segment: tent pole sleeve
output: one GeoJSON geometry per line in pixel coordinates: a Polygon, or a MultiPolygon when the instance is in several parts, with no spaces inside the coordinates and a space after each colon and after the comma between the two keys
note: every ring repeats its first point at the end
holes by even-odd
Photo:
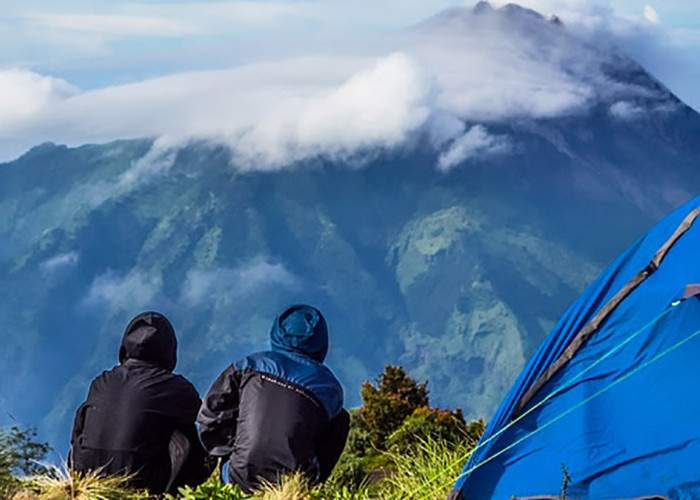
{"type": "Polygon", "coordinates": [[[511,418],[517,418],[539,390],[554,377],[557,372],[571,360],[576,353],[598,329],[601,325],[618,306],[628,296],[642,283],[657,270],[672,247],[690,228],[700,215],[700,206],[689,213],[673,234],[656,253],[646,268],[638,273],[611,299],[605,304],[588,324],[580,331],[554,363],[550,366],[521,398],[518,402],[511,418]]]}

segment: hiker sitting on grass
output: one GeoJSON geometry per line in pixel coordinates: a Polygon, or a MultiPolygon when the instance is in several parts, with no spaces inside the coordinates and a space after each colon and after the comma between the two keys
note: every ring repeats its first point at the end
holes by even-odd
{"type": "Polygon", "coordinates": [[[343,392],[340,384],[330,369],[323,364],[329,346],[326,321],[318,310],[310,306],[301,305],[288,308],[276,319],[271,332],[271,350],[250,355],[230,366],[216,379],[205,398],[198,416],[200,439],[209,454],[228,459],[228,480],[239,485],[249,494],[260,485],[260,479],[277,483],[283,473],[301,470],[313,485],[327,479],[341,454],[349,431],[349,415],[343,408],[343,392]]]}
{"type": "Polygon", "coordinates": [[[172,373],[176,363],[177,342],[172,325],[164,316],[155,312],[146,312],[135,317],[126,328],[119,351],[119,365],[93,379],[86,401],[78,408],[72,433],[69,463],[78,472],[97,471],[104,475],[133,474],[131,485],[137,488],[145,488],[155,494],[174,490],[182,484],[194,485],[206,480],[207,472],[204,466],[206,455],[198,440],[195,421],[201,402],[195,387],[183,377],[172,373]]]}

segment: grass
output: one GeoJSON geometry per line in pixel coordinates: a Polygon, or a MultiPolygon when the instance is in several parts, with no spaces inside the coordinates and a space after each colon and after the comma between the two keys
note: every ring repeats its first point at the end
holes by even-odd
{"type": "Polygon", "coordinates": [[[20,480],[19,485],[11,500],[141,500],[149,498],[146,492],[134,490],[128,487],[129,476],[100,476],[100,470],[83,474],[71,471],[65,468],[52,468],[44,474],[20,480]]]}
{"type": "MultiPolygon", "coordinates": [[[[410,453],[386,453],[383,469],[374,475],[375,479],[354,487],[345,484],[337,477],[333,476],[322,486],[311,486],[300,473],[284,477],[278,484],[265,484],[254,496],[246,495],[237,486],[221,483],[216,472],[207,482],[195,488],[181,488],[177,495],[165,495],[162,500],[336,500],[405,499],[422,500],[443,499],[447,496],[473,445],[466,443],[461,446],[446,446],[440,442],[428,439],[418,442],[410,453]]],[[[140,500],[149,498],[146,493],[130,489],[127,485],[129,477],[101,477],[99,473],[79,474],[65,469],[53,470],[43,475],[21,480],[20,486],[10,500],[140,500]]]]}
{"type": "Polygon", "coordinates": [[[467,445],[452,447],[446,446],[442,443],[429,439],[417,441],[410,454],[387,453],[392,473],[378,484],[379,494],[377,498],[396,499],[432,500],[437,499],[444,500],[449,493],[473,447],[467,445]]]}

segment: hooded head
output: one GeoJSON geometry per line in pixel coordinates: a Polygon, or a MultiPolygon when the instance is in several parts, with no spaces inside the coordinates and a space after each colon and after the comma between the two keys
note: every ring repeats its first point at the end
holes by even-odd
{"type": "Polygon", "coordinates": [[[173,327],[166,317],[156,312],[144,312],[135,317],[128,325],[125,331],[119,351],[119,362],[123,363],[126,359],[135,359],[145,361],[170,371],[174,370],[176,363],[177,342],[173,327]]]}
{"type": "Polygon", "coordinates": [[[297,305],[289,308],[277,317],[271,331],[271,343],[273,351],[280,351],[293,352],[305,355],[319,362],[323,362],[326,356],[328,348],[328,334],[326,322],[320,311],[313,307],[305,305],[297,305]]]}

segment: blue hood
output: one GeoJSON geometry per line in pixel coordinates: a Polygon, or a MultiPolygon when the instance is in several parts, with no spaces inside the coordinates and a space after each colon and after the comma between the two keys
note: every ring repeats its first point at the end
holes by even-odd
{"type": "Polygon", "coordinates": [[[305,305],[297,305],[289,308],[276,318],[271,331],[271,346],[273,351],[298,353],[309,357],[319,362],[324,362],[328,349],[328,334],[326,321],[320,312],[316,308],[305,305]]]}

